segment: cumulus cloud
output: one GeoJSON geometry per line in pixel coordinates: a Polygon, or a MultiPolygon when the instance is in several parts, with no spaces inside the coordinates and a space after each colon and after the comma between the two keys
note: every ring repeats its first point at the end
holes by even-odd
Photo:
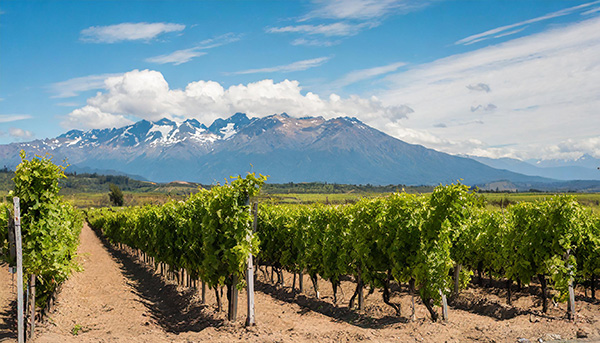
{"type": "Polygon", "coordinates": [[[96,129],[120,127],[133,123],[132,121],[119,114],[104,113],[98,108],[88,105],[73,111],[61,122],[62,126],[69,128],[92,129],[96,129]]]}
{"type": "Polygon", "coordinates": [[[65,98],[78,96],[80,93],[91,90],[102,89],[104,88],[104,82],[107,78],[120,75],[112,73],[114,74],[100,74],[74,78],[64,81],[58,82],[51,84],[47,87],[50,92],[55,94],[50,98],[65,98]]]}
{"type": "Polygon", "coordinates": [[[32,132],[18,128],[11,127],[8,132],[10,136],[16,139],[21,140],[27,140],[33,138],[34,136],[32,132]]]}
{"type": "MultiPolygon", "coordinates": [[[[560,142],[597,136],[600,125],[598,83],[600,79],[600,17],[595,17],[584,21],[548,30],[544,32],[412,67],[405,71],[389,75],[386,79],[389,89],[378,95],[387,104],[406,104],[415,110],[402,125],[420,133],[411,135],[400,132],[411,142],[427,145],[451,153],[467,153],[459,149],[460,145],[442,142],[459,142],[467,138],[485,143],[481,146],[475,147],[482,156],[489,149],[494,155],[509,154],[514,157],[542,154],[550,158],[553,153],[560,154],[560,150],[540,149],[545,146],[558,146],[560,142]],[[486,116],[483,124],[477,122],[486,108],[486,116]],[[427,141],[420,138],[429,134],[438,138],[427,141]],[[449,126],[443,129],[434,127],[437,123],[445,123],[449,126]],[[495,148],[510,143],[510,148],[495,148]]],[[[577,145],[580,154],[593,151],[589,146],[577,145]]],[[[387,130],[386,125],[378,125],[380,129],[387,130]]],[[[390,129],[389,134],[397,132],[390,129]]]]}
{"type": "Polygon", "coordinates": [[[195,118],[204,123],[210,123],[218,118],[225,117],[237,112],[244,112],[251,116],[261,117],[275,113],[285,112],[293,116],[323,116],[327,118],[342,116],[351,116],[374,120],[397,121],[413,111],[410,107],[400,104],[393,106],[386,106],[376,96],[367,99],[356,96],[344,98],[332,93],[327,99],[311,92],[303,93],[298,81],[286,80],[276,83],[269,79],[246,84],[240,84],[225,88],[216,82],[203,80],[189,83],[184,89],[171,89],[161,73],[157,71],[147,70],[134,70],[119,76],[108,78],[105,82],[106,91],[88,99],[86,106],[75,110],[67,115],[61,124],[68,128],[82,128],[120,126],[131,122],[129,118],[155,120],[165,117],[178,120],[186,118],[195,118]]]}
{"type": "Polygon", "coordinates": [[[301,71],[316,67],[318,67],[322,65],[331,59],[331,57],[321,57],[319,58],[311,59],[294,62],[289,64],[272,67],[245,70],[231,73],[235,75],[240,74],[268,73],[279,72],[286,72],[301,71]]]}
{"type": "Polygon", "coordinates": [[[29,119],[33,117],[31,115],[21,114],[8,114],[4,115],[0,114],[0,123],[4,123],[11,122],[15,121],[29,119]]]}
{"type": "Polygon", "coordinates": [[[83,30],[80,33],[80,40],[85,42],[100,43],[113,43],[125,41],[131,41],[140,40],[149,41],[164,33],[179,32],[185,30],[185,25],[170,23],[149,23],[144,22],[140,23],[124,23],[106,26],[93,26],[83,30]]]}

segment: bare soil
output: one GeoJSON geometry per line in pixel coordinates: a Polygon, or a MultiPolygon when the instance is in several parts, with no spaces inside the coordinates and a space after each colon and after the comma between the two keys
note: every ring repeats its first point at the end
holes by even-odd
{"type": "MultiPolygon", "coordinates": [[[[364,314],[348,309],[348,303],[356,285],[350,280],[343,281],[338,296],[338,304],[334,306],[332,286],[323,280],[319,281],[321,299],[317,299],[308,276],[304,277],[304,294],[292,289],[292,275],[284,272],[284,286],[277,286],[270,282],[270,272],[258,271],[256,283],[256,327],[243,327],[246,316],[246,293],[241,291],[239,297],[238,321],[232,323],[226,320],[226,312],[217,312],[214,290],[207,291],[207,305],[201,304],[199,291],[177,285],[173,280],[167,280],[134,256],[115,248],[98,238],[86,225],[81,233],[80,262],[84,271],[76,273],[62,286],[53,310],[36,329],[36,342],[264,342],[349,342],[362,341],[385,342],[516,342],[521,337],[533,342],[571,341],[586,342],[600,342],[600,301],[585,297],[582,290],[578,290],[576,323],[566,320],[566,304],[551,305],[548,314],[542,314],[539,287],[533,286],[513,291],[513,306],[506,305],[506,292],[501,282],[493,282],[487,287],[488,280],[484,280],[484,286],[473,285],[452,302],[448,322],[432,323],[425,307],[416,299],[416,321],[411,320],[411,298],[405,286],[394,286],[392,301],[401,305],[401,317],[396,316],[394,310],[382,301],[381,292],[377,290],[366,298],[364,314]]],[[[11,285],[11,277],[4,265],[0,273],[0,342],[14,342],[14,289],[11,285]]],[[[228,308],[225,295],[223,308],[228,308]]]]}

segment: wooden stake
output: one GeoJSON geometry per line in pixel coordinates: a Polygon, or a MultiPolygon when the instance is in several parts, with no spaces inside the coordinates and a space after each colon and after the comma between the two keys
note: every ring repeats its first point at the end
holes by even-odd
{"type": "Polygon", "coordinates": [[[416,316],[415,299],[415,292],[416,294],[415,285],[415,279],[413,278],[412,277],[409,281],[409,288],[411,296],[412,308],[411,320],[414,321],[416,320],[416,316]]]}
{"type": "Polygon", "coordinates": [[[20,213],[20,200],[17,196],[13,198],[14,212],[15,234],[15,240],[17,259],[17,305],[18,343],[24,343],[24,315],[23,282],[23,266],[22,245],[20,213]]]}
{"type": "Polygon", "coordinates": [[[35,287],[36,281],[36,275],[32,273],[30,280],[30,324],[29,328],[30,330],[29,335],[29,339],[32,340],[34,339],[35,323],[35,313],[36,285],[35,287]]]}
{"type": "Polygon", "coordinates": [[[228,285],[228,320],[234,322],[232,321],[236,321],[237,317],[238,296],[237,283],[238,279],[235,273],[232,277],[231,285],[228,285]]]}
{"type": "Polygon", "coordinates": [[[439,289],[439,292],[441,296],[442,300],[442,311],[443,319],[444,321],[448,321],[448,308],[446,296],[442,291],[443,290],[439,289]]]}
{"type": "Polygon", "coordinates": [[[202,287],[201,296],[201,302],[202,304],[206,304],[206,284],[202,279],[201,283],[202,287]]]}
{"type": "Polygon", "coordinates": [[[569,314],[572,321],[575,321],[575,300],[573,284],[573,279],[571,278],[569,282],[569,314]]]}
{"type": "Polygon", "coordinates": [[[454,268],[454,291],[452,295],[452,297],[457,297],[459,293],[459,286],[461,266],[460,264],[456,264],[454,268]]]}
{"type": "MultiPolygon", "coordinates": [[[[573,286],[573,267],[571,264],[567,264],[567,268],[570,272],[570,276],[568,285],[569,297],[569,315],[570,319],[574,322],[576,313],[575,312],[575,298],[573,286]]],[[[566,258],[568,259],[570,255],[570,250],[571,249],[567,250],[567,254],[566,258]]]]}
{"type": "MultiPolygon", "coordinates": [[[[253,257],[250,252],[247,259],[247,271],[246,276],[247,280],[247,313],[246,326],[251,326],[255,325],[255,312],[254,289],[254,270],[253,257]]],[[[258,203],[254,203],[252,208],[253,214],[253,218],[252,229],[253,233],[256,232],[257,227],[257,223],[258,203]]],[[[250,237],[247,238],[250,239],[250,237]]]]}

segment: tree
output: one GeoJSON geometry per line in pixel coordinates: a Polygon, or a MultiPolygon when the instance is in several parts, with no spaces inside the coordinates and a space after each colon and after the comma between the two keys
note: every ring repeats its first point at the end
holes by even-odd
{"type": "Polygon", "coordinates": [[[110,190],[109,194],[109,198],[111,202],[114,206],[123,206],[124,201],[122,192],[118,186],[112,183],[108,185],[110,190]]]}

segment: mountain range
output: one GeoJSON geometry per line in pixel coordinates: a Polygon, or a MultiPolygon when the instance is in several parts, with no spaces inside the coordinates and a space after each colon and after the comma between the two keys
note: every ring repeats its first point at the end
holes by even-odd
{"type": "Polygon", "coordinates": [[[217,119],[208,127],[192,118],[179,123],[166,119],[153,122],[145,120],[119,128],[69,131],[55,138],[0,145],[0,164],[14,168],[19,162],[19,152],[22,148],[29,154],[51,153],[56,161],[68,160],[70,171],[109,171],[140,176],[148,180],[162,182],[181,180],[208,184],[224,181],[228,176],[255,172],[270,176],[268,181],[274,183],[319,181],[332,183],[430,185],[453,182],[460,179],[468,185],[484,185],[499,181],[524,189],[533,185],[554,183],[550,175],[529,174],[507,170],[507,164],[491,166],[489,161],[451,155],[401,141],[371,127],[354,118],[342,117],[327,120],[322,117],[293,118],[284,113],[260,118],[248,118],[243,112],[226,119],[217,119]]]}

